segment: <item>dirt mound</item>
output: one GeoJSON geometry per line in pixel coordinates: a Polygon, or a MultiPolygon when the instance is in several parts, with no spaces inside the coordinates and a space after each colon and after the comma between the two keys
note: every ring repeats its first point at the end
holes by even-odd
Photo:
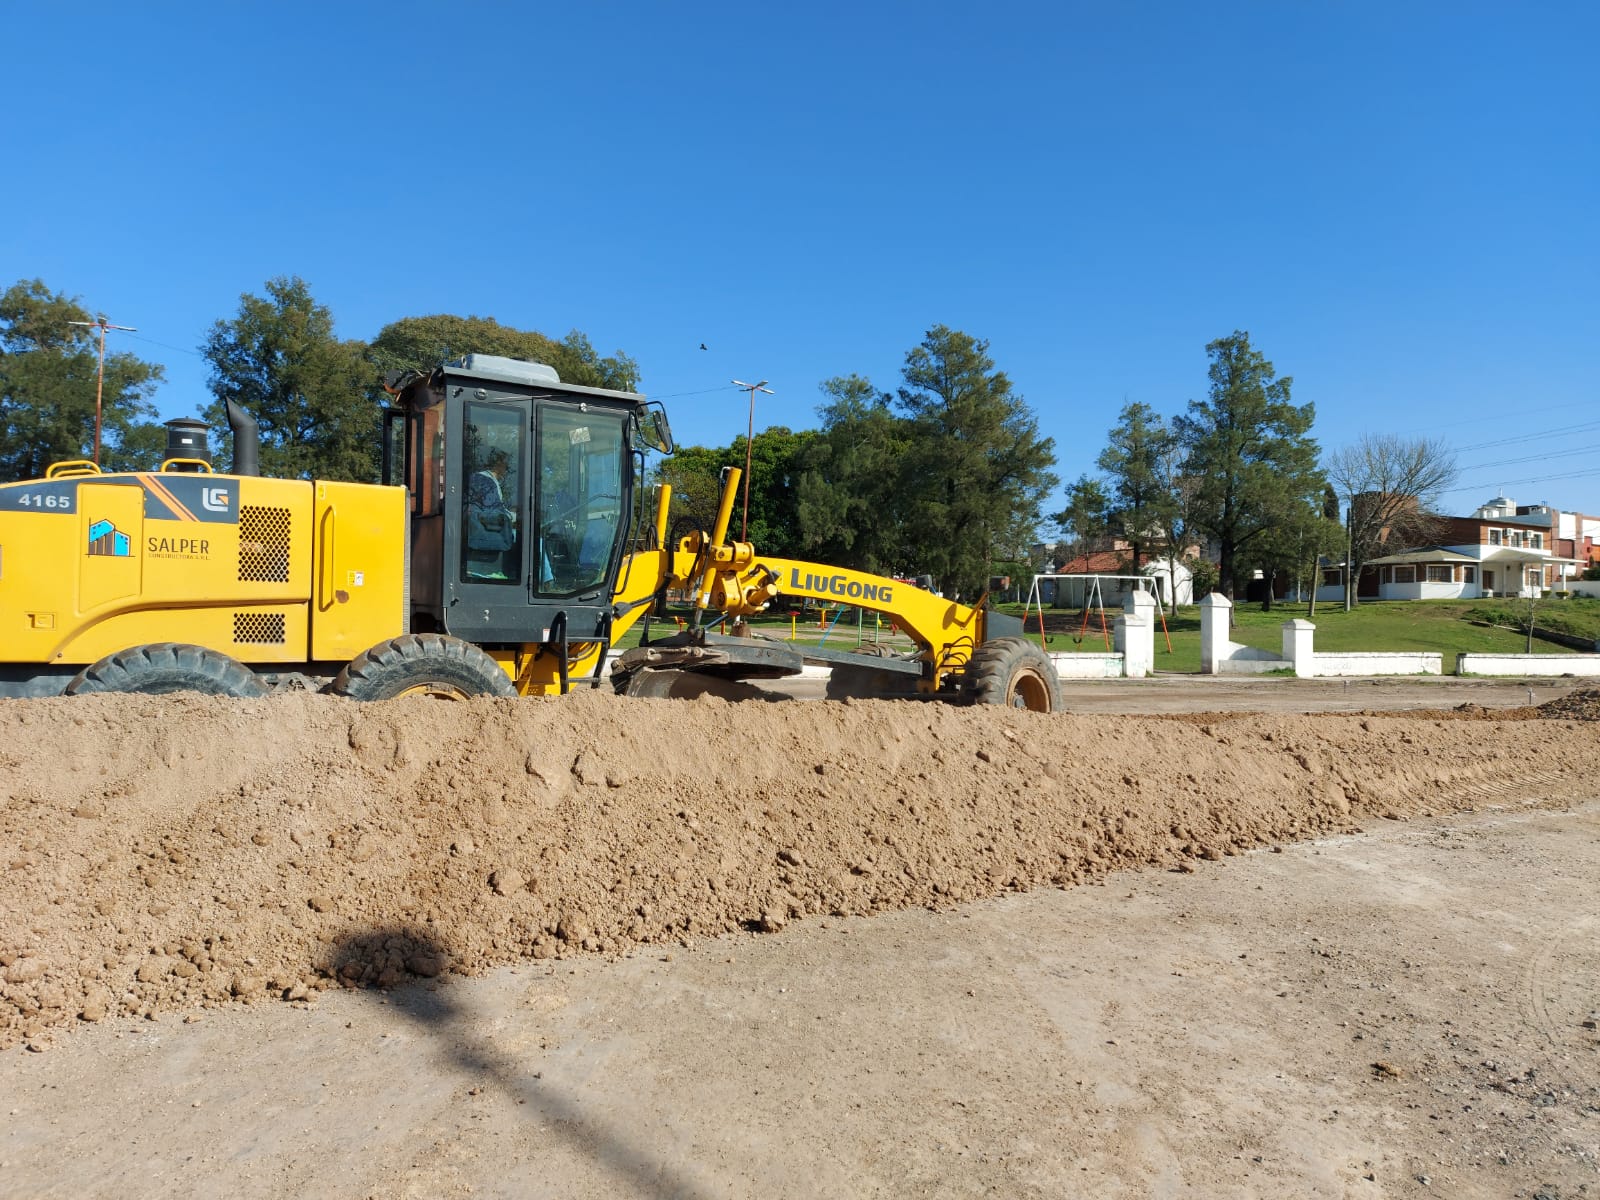
{"type": "Polygon", "coordinates": [[[1537,715],[1542,718],[1592,721],[1600,720],[1600,689],[1589,688],[1574,691],[1538,706],[1537,715]]]}
{"type": "Polygon", "coordinates": [[[0,1044],[44,1044],[59,1025],[275,996],[303,1002],[331,984],[388,986],[405,978],[587,951],[609,953],[747,928],[773,930],[804,914],[859,914],[911,905],[942,905],[1003,890],[1078,883],[1123,866],[1221,858],[1253,846],[1350,827],[1355,819],[1464,808],[1500,796],[1574,797],[1597,745],[1593,725],[1528,722],[1503,739],[1462,721],[1345,717],[1270,717],[1197,724],[1123,717],[1079,717],[898,702],[756,704],[650,701],[589,692],[558,701],[399,702],[365,705],[305,693],[256,701],[99,695],[71,700],[0,702],[0,845],[0,1044]]]}

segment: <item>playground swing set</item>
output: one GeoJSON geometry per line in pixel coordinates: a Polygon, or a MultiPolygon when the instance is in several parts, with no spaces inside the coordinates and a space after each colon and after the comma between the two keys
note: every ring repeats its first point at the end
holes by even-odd
{"type": "Polygon", "coordinates": [[[1044,623],[1044,609],[1041,581],[1079,581],[1081,585],[1082,605],[1082,619],[1078,632],[1072,636],[1074,643],[1081,645],[1088,631],[1091,614],[1098,613],[1100,629],[1107,651],[1112,650],[1112,640],[1105,612],[1102,581],[1111,580],[1131,582],[1138,590],[1149,590],[1159,614],[1168,654],[1173,652],[1163,603],[1154,578],[1143,575],[1106,575],[1086,573],[1067,574],[1034,574],[1023,621],[1037,609],[1040,646],[1048,653],[1044,623]]]}

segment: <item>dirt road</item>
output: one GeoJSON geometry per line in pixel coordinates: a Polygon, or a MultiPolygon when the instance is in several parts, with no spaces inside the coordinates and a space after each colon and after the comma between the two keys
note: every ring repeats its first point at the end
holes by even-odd
{"type": "Polygon", "coordinates": [[[0,1057],[0,1193],[9,1196],[406,1197],[1031,1196],[1575,1197],[1600,1193],[1600,1035],[1586,1026],[1600,1002],[1595,856],[1600,803],[1549,811],[1509,809],[1441,821],[1382,824],[1370,832],[1202,865],[1194,873],[1122,872],[1101,886],[1009,896],[944,911],[800,922],[776,936],[740,935],[610,962],[594,957],[395,991],[327,993],[310,1010],[264,1005],[88,1029],[48,1054],[0,1057]]]}
{"type": "MultiPolygon", "coordinates": [[[[1600,960],[1595,721],[1257,715],[1167,721],[896,705],[677,704],[583,696],[564,703],[361,706],[308,695],[263,703],[115,697],[0,705],[4,839],[0,931],[0,1196],[1166,1196],[1600,1196],[1600,960]]],[[[1426,709],[1513,709],[1523,695],[1430,689],[1426,709]]],[[[1187,690],[1188,708],[1222,713],[1232,692],[1187,690]]]]}
{"type": "Polygon", "coordinates": [[[1511,709],[1540,704],[1590,685],[1594,681],[1567,679],[1500,680],[1445,677],[1403,677],[1304,679],[1269,676],[1224,677],[1162,673],[1142,680],[1063,681],[1063,699],[1069,711],[1083,713],[1181,713],[1198,711],[1303,713],[1424,710],[1448,710],[1465,704],[1492,710],[1511,709]]]}

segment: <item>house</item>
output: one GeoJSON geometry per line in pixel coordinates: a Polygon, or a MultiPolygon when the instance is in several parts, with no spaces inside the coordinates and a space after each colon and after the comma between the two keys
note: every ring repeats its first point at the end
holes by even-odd
{"type": "MultiPolygon", "coordinates": [[[[1052,572],[1056,575],[1122,577],[1102,579],[1099,583],[1100,602],[1109,607],[1120,606],[1133,588],[1139,586],[1125,577],[1133,575],[1146,576],[1153,580],[1156,598],[1163,607],[1194,604],[1192,571],[1183,558],[1194,558],[1199,552],[1191,550],[1175,564],[1163,555],[1142,553],[1137,568],[1132,562],[1132,547],[1120,539],[1109,541],[1110,548],[1084,553],[1055,565],[1052,572]]],[[[1083,607],[1094,602],[1095,579],[1087,578],[1041,580],[1041,593],[1047,583],[1055,585],[1049,593],[1042,596],[1045,603],[1061,607],[1083,607]]]]}
{"type": "Polygon", "coordinates": [[[1362,570],[1361,595],[1375,594],[1378,599],[1445,599],[1496,596],[1539,597],[1546,590],[1561,588],[1586,565],[1600,536],[1600,521],[1540,505],[1518,507],[1507,497],[1496,497],[1477,509],[1471,517],[1440,517],[1441,543],[1372,559],[1362,570]]]}

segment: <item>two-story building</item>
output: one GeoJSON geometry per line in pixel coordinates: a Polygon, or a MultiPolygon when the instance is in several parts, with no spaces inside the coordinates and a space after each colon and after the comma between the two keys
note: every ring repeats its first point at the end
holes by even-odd
{"type": "Polygon", "coordinates": [[[1374,572],[1378,599],[1441,599],[1504,596],[1535,597],[1562,586],[1589,563],[1600,534],[1600,521],[1540,505],[1518,507],[1507,497],[1496,497],[1467,517],[1440,517],[1441,544],[1371,559],[1364,570],[1365,593],[1372,585],[1367,572],[1374,572]]]}

